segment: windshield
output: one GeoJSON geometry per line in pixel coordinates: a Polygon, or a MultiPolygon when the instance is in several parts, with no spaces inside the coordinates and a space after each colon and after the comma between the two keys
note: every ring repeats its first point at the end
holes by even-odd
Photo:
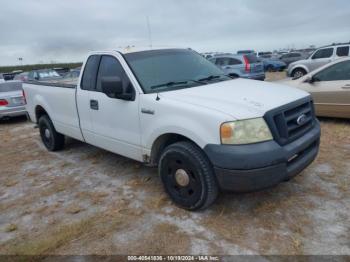
{"type": "Polygon", "coordinates": [[[138,52],[125,54],[125,58],[141,85],[145,93],[150,93],[168,91],[202,85],[218,81],[224,81],[232,78],[225,76],[225,73],[215,65],[194,51],[185,49],[167,49],[165,50],[157,50],[138,52]]]}
{"type": "Polygon", "coordinates": [[[44,71],[38,72],[38,73],[40,77],[40,78],[44,78],[59,77],[60,76],[56,71],[52,70],[46,70],[48,71],[44,71]]]}

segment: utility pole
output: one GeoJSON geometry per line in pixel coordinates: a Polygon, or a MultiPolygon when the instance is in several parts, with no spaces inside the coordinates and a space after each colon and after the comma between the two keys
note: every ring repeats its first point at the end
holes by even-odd
{"type": "Polygon", "coordinates": [[[152,38],[151,29],[150,25],[149,16],[146,16],[147,24],[148,31],[149,43],[151,50],[152,48],[152,38]]]}
{"type": "Polygon", "coordinates": [[[23,58],[21,57],[19,57],[18,60],[21,66],[24,64],[21,62],[23,62],[23,58]]]}

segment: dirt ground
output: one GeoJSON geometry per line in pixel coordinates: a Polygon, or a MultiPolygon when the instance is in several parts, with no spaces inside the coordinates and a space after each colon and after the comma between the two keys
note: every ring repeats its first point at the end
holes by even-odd
{"type": "MultiPolygon", "coordinates": [[[[188,212],[174,206],[165,194],[155,169],[143,166],[134,161],[74,140],[68,140],[65,150],[55,153],[48,152],[43,146],[34,125],[23,119],[0,121],[0,254],[204,254],[345,254],[350,255],[350,121],[343,120],[321,119],[322,135],[320,154],[313,164],[294,179],[271,189],[260,192],[247,194],[223,194],[211,208],[201,212],[188,212]]],[[[282,77],[269,74],[269,79],[282,77]]]]}

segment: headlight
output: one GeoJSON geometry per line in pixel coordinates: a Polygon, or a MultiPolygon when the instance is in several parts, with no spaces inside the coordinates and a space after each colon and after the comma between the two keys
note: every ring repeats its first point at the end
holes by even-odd
{"type": "Polygon", "coordinates": [[[254,119],[242,120],[238,121],[230,122],[223,123],[220,128],[221,142],[223,144],[247,144],[254,143],[271,140],[273,139],[272,135],[264,119],[262,118],[256,118],[254,119]]]}

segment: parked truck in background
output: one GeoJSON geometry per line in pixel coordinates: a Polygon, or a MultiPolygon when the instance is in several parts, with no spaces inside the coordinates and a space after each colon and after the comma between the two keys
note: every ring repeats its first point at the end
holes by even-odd
{"type": "Polygon", "coordinates": [[[220,190],[229,190],[239,192],[247,192],[267,188],[292,178],[308,166],[315,158],[319,150],[320,127],[314,113],[313,103],[309,94],[300,90],[276,84],[244,79],[233,79],[225,74],[222,70],[191,49],[149,49],[91,52],[83,66],[78,85],[31,82],[23,84],[27,102],[26,106],[32,121],[38,124],[42,141],[48,150],[55,151],[64,148],[65,135],[149,165],[158,166],[158,171],[166,192],[177,205],[188,210],[204,209],[214,202],[220,190]]]}

